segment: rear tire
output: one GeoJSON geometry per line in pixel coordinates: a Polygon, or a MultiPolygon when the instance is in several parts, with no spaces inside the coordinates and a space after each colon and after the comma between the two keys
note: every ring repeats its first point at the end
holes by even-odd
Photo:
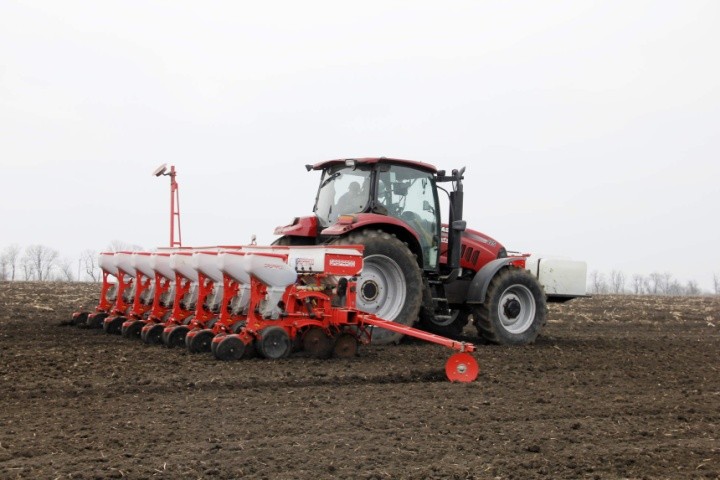
{"type": "MultiPolygon", "coordinates": [[[[415,256],[405,244],[393,235],[380,231],[370,230],[349,233],[347,237],[339,239],[336,243],[346,245],[364,245],[364,264],[363,271],[357,280],[357,309],[365,312],[374,314],[384,319],[411,326],[417,322],[423,293],[422,275],[415,256]]],[[[378,345],[397,343],[402,338],[402,334],[377,328],[372,332],[372,343],[378,345]]]]}
{"type": "Polygon", "coordinates": [[[473,315],[478,333],[484,338],[490,342],[503,345],[520,345],[533,344],[546,322],[546,298],[542,287],[534,276],[528,270],[512,267],[503,269],[491,280],[484,303],[473,310],[473,315]]]}

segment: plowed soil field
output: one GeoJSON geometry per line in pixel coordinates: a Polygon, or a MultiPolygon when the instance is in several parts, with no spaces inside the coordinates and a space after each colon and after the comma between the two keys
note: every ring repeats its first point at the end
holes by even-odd
{"type": "Polygon", "coordinates": [[[0,479],[208,478],[319,479],[451,478],[455,479],[516,478],[720,478],[720,298],[601,296],[551,306],[547,328],[535,345],[524,347],[479,346],[480,377],[472,384],[450,384],[442,371],[450,350],[419,342],[405,342],[395,347],[364,347],[356,359],[322,361],[298,356],[276,362],[258,359],[232,363],[217,362],[209,355],[192,355],[181,350],[150,346],[99,331],[59,325],[79,306],[91,307],[99,294],[98,284],[0,283],[0,479]]]}

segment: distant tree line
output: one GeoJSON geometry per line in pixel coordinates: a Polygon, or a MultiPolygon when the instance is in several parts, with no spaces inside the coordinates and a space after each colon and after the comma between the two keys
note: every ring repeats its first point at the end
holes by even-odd
{"type": "MultiPolygon", "coordinates": [[[[4,248],[0,252],[0,281],[85,281],[98,282],[103,278],[98,265],[98,252],[90,249],[84,250],[76,261],[61,256],[57,250],[41,244],[36,244],[21,248],[17,243],[4,248]]],[[[143,248],[136,245],[131,245],[115,240],[108,247],[108,251],[131,250],[140,250],[143,248]]]]}
{"type": "MultiPolygon", "coordinates": [[[[66,257],[61,257],[58,251],[47,246],[39,244],[31,245],[23,249],[19,245],[13,244],[0,251],[0,281],[85,281],[98,282],[103,278],[97,262],[98,251],[87,249],[82,252],[76,263],[66,257]]],[[[695,280],[689,280],[683,284],[670,273],[653,272],[647,276],[636,274],[629,278],[622,271],[612,270],[608,276],[596,270],[589,274],[587,285],[588,291],[593,294],[675,295],[682,296],[686,295],[690,296],[708,294],[703,292],[695,280]]],[[[131,250],[143,250],[140,246],[127,244],[121,241],[115,240],[109,244],[107,251],[131,250]]],[[[720,275],[716,274],[713,277],[713,290],[715,295],[720,295],[720,275]]]]}
{"type": "Polygon", "coordinates": [[[689,280],[683,283],[676,279],[668,272],[654,272],[647,275],[634,274],[629,279],[622,271],[612,270],[609,276],[596,270],[589,274],[587,287],[589,292],[593,294],[623,294],[646,295],[689,296],[703,295],[714,292],[715,295],[720,295],[720,275],[713,274],[713,292],[702,291],[696,280],[689,280]]]}

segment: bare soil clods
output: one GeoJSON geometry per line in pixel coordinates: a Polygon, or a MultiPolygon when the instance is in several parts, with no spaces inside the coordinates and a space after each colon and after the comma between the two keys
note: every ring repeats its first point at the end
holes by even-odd
{"type": "Polygon", "coordinates": [[[210,356],[146,345],[96,331],[58,325],[80,306],[92,307],[100,290],[97,285],[0,283],[0,478],[265,478],[270,479],[381,478],[720,478],[720,298],[616,297],[605,296],[552,306],[545,332],[535,345],[526,347],[481,346],[477,355],[482,369],[475,384],[450,384],[442,371],[450,350],[420,342],[407,342],[395,347],[363,348],[356,359],[323,361],[300,357],[278,361],[254,360],[231,363],[217,362],[210,356]]]}

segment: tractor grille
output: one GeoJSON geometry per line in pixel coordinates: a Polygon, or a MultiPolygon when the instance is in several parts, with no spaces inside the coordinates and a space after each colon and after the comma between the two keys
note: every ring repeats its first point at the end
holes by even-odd
{"type": "Polygon", "coordinates": [[[470,263],[473,264],[477,263],[479,256],[479,251],[470,247],[465,246],[467,245],[461,245],[461,258],[470,263]]]}

